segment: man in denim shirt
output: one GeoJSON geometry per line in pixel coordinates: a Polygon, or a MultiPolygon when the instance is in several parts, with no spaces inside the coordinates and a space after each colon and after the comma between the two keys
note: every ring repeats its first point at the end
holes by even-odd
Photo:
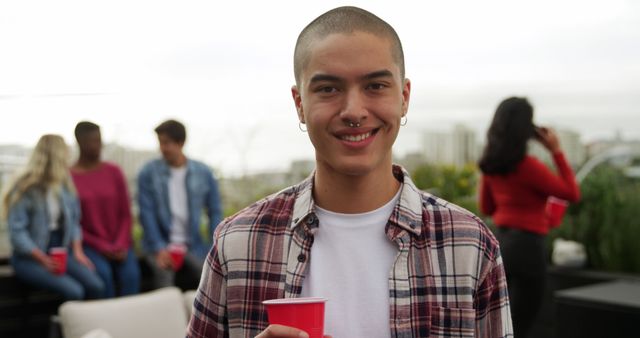
{"type": "Polygon", "coordinates": [[[174,120],[167,120],[155,128],[163,158],[153,160],[144,166],[138,175],[138,201],[140,222],[144,230],[143,244],[145,252],[145,258],[152,271],[154,288],[174,285],[175,272],[184,273],[189,285],[184,287],[195,288],[199,280],[203,263],[208,251],[213,231],[222,218],[221,202],[216,181],[208,167],[203,163],[187,158],[183,152],[183,148],[186,138],[186,131],[183,124],[174,120]],[[169,249],[178,246],[186,249],[183,264],[173,262],[169,249]],[[204,239],[200,227],[203,209],[207,214],[207,228],[209,232],[204,239]]]}

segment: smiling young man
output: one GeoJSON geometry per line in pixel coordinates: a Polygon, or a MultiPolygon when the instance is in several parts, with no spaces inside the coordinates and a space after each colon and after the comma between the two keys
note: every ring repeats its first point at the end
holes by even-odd
{"type": "Polygon", "coordinates": [[[307,26],[298,38],[294,55],[295,84],[292,94],[300,123],[305,124],[315,150],[316,170],[308,179],[258,202],[224,221],[219,227],[205,266],[187,333],[187,337],[307,337],[306,333],[294,328],[268,324],[262,301],[270,299],[312,296],[326,297],[325,333],[337,337],[512,337],[504,272],[497,242],[485,225],[469,212],[416,188],[405,170],[392,164],[392,147],[408,110],[411,86],[404,73],[404,59],[400,40],[391,26],[371,13],[355,7],[340,7],[323,14],[307,26]]]}

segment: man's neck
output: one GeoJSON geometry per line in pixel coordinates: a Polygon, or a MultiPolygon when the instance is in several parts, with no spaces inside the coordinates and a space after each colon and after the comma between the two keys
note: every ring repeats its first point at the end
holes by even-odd
{"type": "Polygon", "coordinates": [[[314,190],[313,194],[316,204],[324,209],[335,212],[342,213],[362,213],[374,210],[389,202],[397,192],[400,186],[400,182],[393,176],[392,166],[390,163],[387,169],[370,172],[364,175],[341,175],[334,172],[330,173],[319,165],[314,178],[314,190]]]}
{"type": "Polygon", "coordinates": [[[82,172],[85,171],[89,171],[95,169],[101,165],[102,161],[98,158],[92,158],[80,156],[77,161],[73,166],[72,168],[73,170],[82,172]]]}
{"type": "Polygon", "coordinates": [[[180,157],[173,161],[167,161],[167,163],[170,167],[174,168],[178,168],[182,167],[187,163],[187,159],[185,155],[181,155],[180,157]]]}

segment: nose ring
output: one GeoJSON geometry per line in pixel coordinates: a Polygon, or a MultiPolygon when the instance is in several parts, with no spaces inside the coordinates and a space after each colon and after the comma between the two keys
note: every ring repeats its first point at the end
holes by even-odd
{"type": "Polygon", "coordinates": [[[355,123],[350,121],[349,123],[349,127],[360,127],[360,123],[359,122],[355,123]]]}

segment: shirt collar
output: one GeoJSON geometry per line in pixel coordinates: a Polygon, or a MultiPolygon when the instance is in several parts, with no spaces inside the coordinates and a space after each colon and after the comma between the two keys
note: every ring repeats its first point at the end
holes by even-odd
{"type": "MultiPolygon", "coordinates": [[[[401,190],[400,197],[390,217],[389,222],[417,236],[421,234],[423,226],[422,221],[422,193],[413,183],[408,172],[399,165],[393,165],[393,173],[396,178],[401,184],[401,190]]],[[[292,229],[305,222],[311,227],[316,219],[314,212],[315,202],[312,195],[314,181],[315,171],[302,182],[295,186],[296,196],[293,210],[291,227],[292,229]]]]}
{"type": "Polygon", "coordinates": [[[312,195],[315,170],[304,180],[295,187],[296,195],[292,216],[292,222],[291,227],[294,228],[305,221],[310,215],[314,214],[313,211],[315,206],[315,202],[312,195]]]}
{"type": "MultiPolygon", "coordinates": [[[[168,175],[170,174],[170,166],[167,161],[163,158],[161,156],[158,161],[160,169],[163,174],[168,175]]],[[[187,172],[191,171],[193,167],[193,163],[187,156],[186,162],[184,167],[188,168],[187,169],[187,172]]]]}

